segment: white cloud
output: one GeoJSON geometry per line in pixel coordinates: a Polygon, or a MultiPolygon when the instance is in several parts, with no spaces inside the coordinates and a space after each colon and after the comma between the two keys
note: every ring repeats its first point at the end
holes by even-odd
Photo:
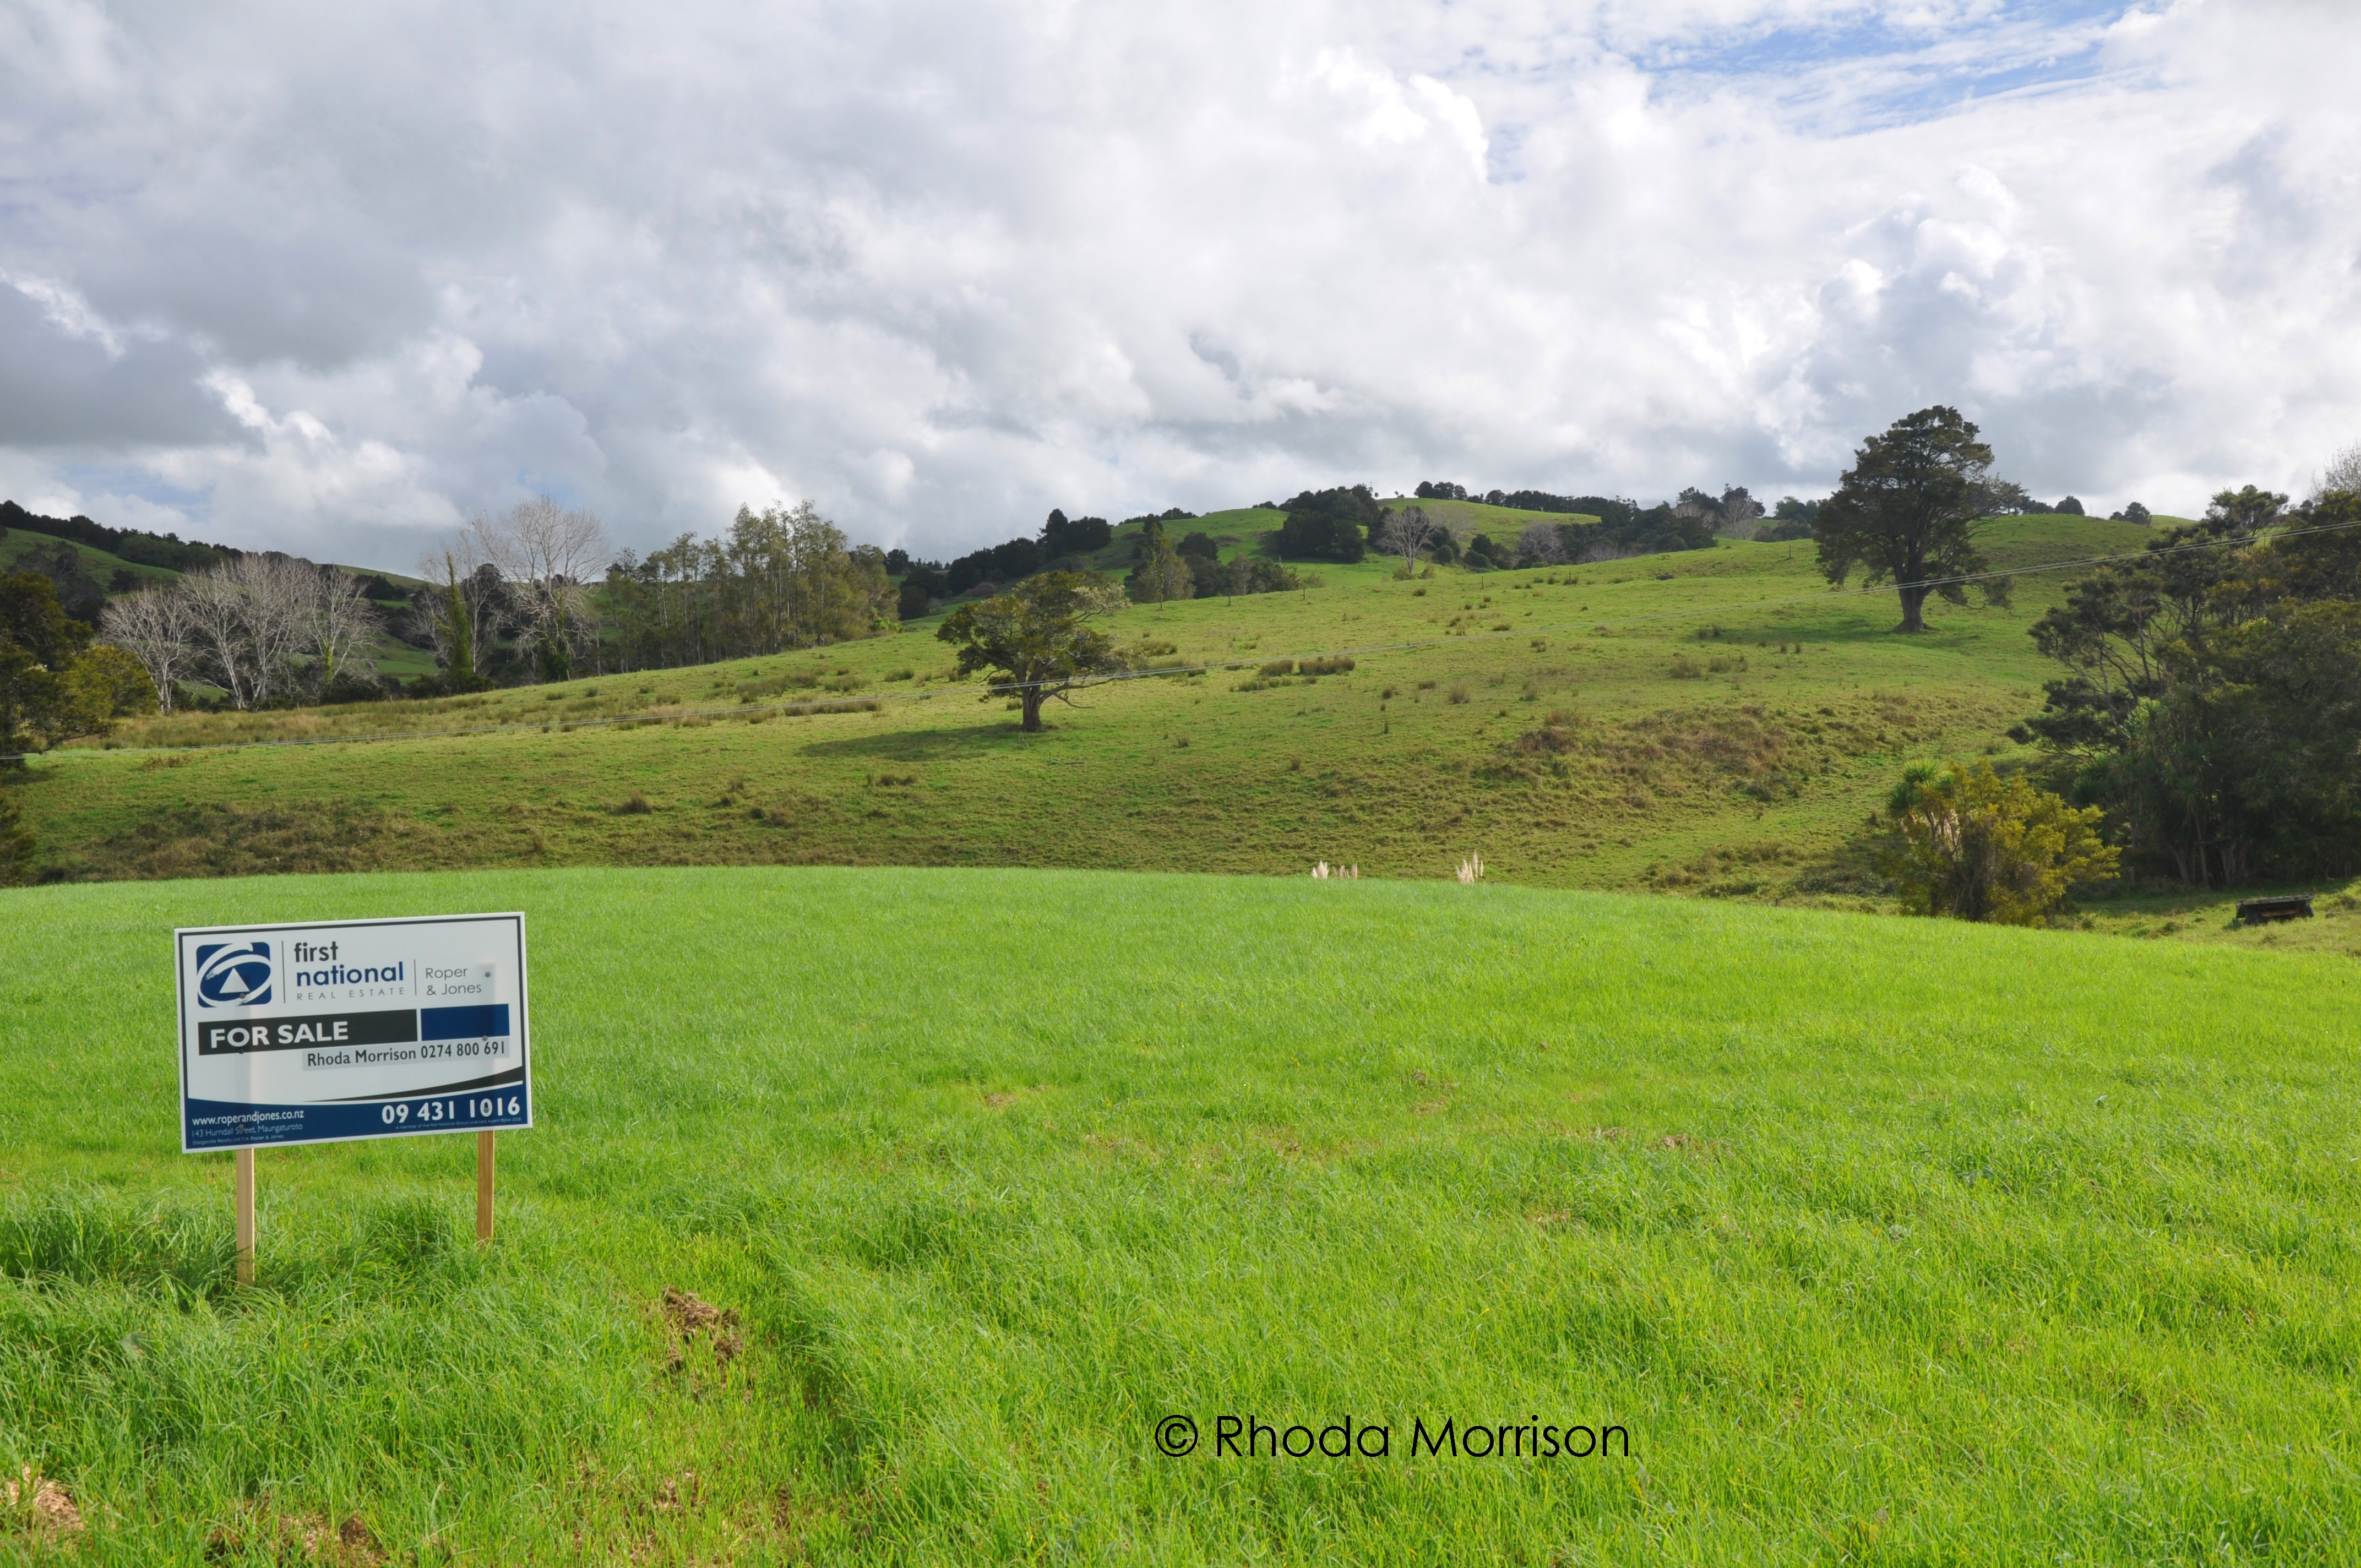
{"type": "Polygon", "coordinates": [[[807,494],[860,535],[952,551],[1033,528],[1043,513],[1234,504],[1334,480],[1422,478],[1663,496],[1685,484],[1825,488],[1860,436],[1926,401],[1955,401],[1985,424],[2008,472],[2039,491],[2185,510],[2224,482],[2292,486],[2361,429],[2361,125],[2340,77],[2361,41],[2361,17],[2326,7],[1703,0],[1371,6],[970,5],[204,8],[0,1],[0,457],[12,493],[123,521],[405,566],[434,531],[539,488],[595,507],[636,544],[807,494]]]}

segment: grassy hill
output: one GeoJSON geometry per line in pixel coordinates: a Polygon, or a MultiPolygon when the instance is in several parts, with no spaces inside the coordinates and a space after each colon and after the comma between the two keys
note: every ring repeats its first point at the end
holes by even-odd
{"type": "MultiPolygon", "coordinates": [[[[1436,877],[1479,851],[1496,877],[1529,883],[1844,902],[1872,894],[1866,822],[1910,757],[2014,751],[2002,731],[2037,706],[2046,668],[2024,631],[2068,576],[2024,576],[2013,609],[1938,607],[1928,635],[1898,637],[1890,594],[1832,594],[1815,574],[1808,544],[1723,543],[1713,550],[1567,569],[1394,579],[1389,563],[1321,567],[1322,587],[1303,592],[1126,609],[1110,625],[1148,663],[1222,668],[1093,688],[1041,737],[1020,737],[1004,702],[948,676],[950,654],[922,621],[885,637],[737,663],[617,675],[442,700],[255,715],[190,715],[124,726],[109,745],[54,755],[17,789],[52,873],[74,878],[488,865],[723,862],[995,864],[1298,873],[1323,859],[1388,877],[1436,877]],[[390,741],[173,753],[173,748],[372,736],[390,741]],[[1350,650],[1350,674],[1305,676],[1275,666],[1350,650]]],[[[2138,547],[2145,529],[2079,518],[2026,518],[1995,531],[1994,557],[2019,569],[2138,547]]],[[[2151,927],[2194,918],[2169,905],[2124,906],[2151,927]]],[[[2323,920],[2301,938],[2350,945],[2345,925],[2323,920]]],[[[2223,936],[2210,913],[2183,931],[2223,936]]]]}
{"type": "MultiPolygon", "coordinates": [[[[1733,905],[1499,887],[998,872],[719,869],[446,873],[40,888],[1,893],[0,1462],[61,1483],[87,1522],[74,1563],[400,1562],[2126,1563],[2353,1560],[2361,1234],[2360,1007],[2344,961],[1733,905]],[[500,1237],[487,1255],[466,1243],[470,1141],[438,1138],[264,1151],[259,1291],[230,1288],[228,1159],[174,1154],[169,927],[180,924],[522,908],[531,919],[538,1129],[502,1137],[500,1237]],[[1606,1458],[1411,1454],[1443,1422],[1623,1429],[1606,1458]],[[1215,1452],[1220,1417],[1389,1430],[1382,1457],[1242,1457],[1215,1452]],[[1169,1415],[1197,1422],[1198,1450],[1166,1458],[1151,1435],[1169,1415]],[[736,1316],[698,1332],[675,1290],[736,1316]]],[[[32,1545],[32,1515],[0,1515],[0,1556],[32,1545]]]]}
{"type": "Polygon", "coordinates": [[[1433,499],[1398,497],[1386,499],[1379,504],[1389,511],[1414,506],[1451,531],[1462,543],[1480,532],[1488,534],[1498,543],[1512,544],[1533,523],[1563,524],[1598,521],[1589,514],[1543,512],[1497,506],[1474,500],[1433,499]]]}
{"type": "MultiPolygon", "coordinates": [[[[28,569],[28,556],[51,557],[60,546],[78,557],[83,570],[108,599],[176,581],[183,574],[170,566],[130,560],[81,539],[64,538],[30,524],[63,527],[59,520],[37,516],[13,507],[5,510],[14,523],[0,525],[0,573],[28,569]]],[[[405,679],[436,670],[433,656],[385,634],[373,638],[366,651],[383,673],[405,679]]],[[[420,587],[420,580],[396,573],[375,573],[406,590],[420,587]]],[[[155,535],[133,532],[132,541],[159,547],[166,543],[155,535]]],[[[372,575],[369,569],[342,565],[338,569],[357,577],[372,575]]],[[[78,519],[74,525],[87,526],[88,519],[78,519]]]]}
{"type": "Polygon", "coordinates": [[[137,591],[137,587],[113,590],[116,572],[127,573],[139,587],[176,580],[181,574],[167,568],[129,562],[99,548],[36,532],[19,527],[0,537],[0,573],[27,569],[19,564],[29,554],[49,554],[61,545],[80,558],[83,569],[102,587],[113,592],[137,591]]]}

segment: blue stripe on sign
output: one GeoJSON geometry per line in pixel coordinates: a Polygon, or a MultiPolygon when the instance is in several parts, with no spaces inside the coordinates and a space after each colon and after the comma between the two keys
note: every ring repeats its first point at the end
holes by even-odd
{"type": "Polygon", "coordinates": [[[508,1003],[421,1009],[419,1039],[428,1041],[508,1036],[510,1030],[508,1003]]]}

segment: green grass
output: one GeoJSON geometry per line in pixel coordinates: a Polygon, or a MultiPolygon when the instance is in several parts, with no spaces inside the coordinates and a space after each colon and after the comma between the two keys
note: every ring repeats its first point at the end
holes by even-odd
{"type": "MultiPolygon", "coordinates": [[[[1773,897],[1857,894],[1861,825],[1911,755],[2014,751],[2000,733],[2037,705],[2046,669],[2024,632],[2060,579],[2026,578],[2015,610],[1940,608],[1927,636],[1898,637],[1892,597],[1828,594],[1805,545],[1728,543],[1710,551],[1548,572],[1466,573],[1400,582],[1388,563],[1320,567],[1323,587],[1304,592],[1126,609],[1110,630],[1156,661],[1233,665],[1207,674],[1103,685],[1052,711],[1053,733],[1020,737],[1005,703],[948,675],[950,656],[925,620],[882,638],[729,664],[616,675],[456,699],[126,723],[109,742],[125,752],[55,758],[18,792],[52,874],[79,877],[504,864],[718,862],[968,863],[1279,872],[1340,859],[1385,876],[1439,876],[1472,850],[1516,882],[1773,897]],[[416,740],[158,758],[138,749],[388,733],[416,740]],[[1259,680],[1264,663],[1357,649],[1351,674],[1259,680]],[[778,718],[771,705],[821,697],[876,703],[872,711],[778,718]],[[499,736],[435,737],[430,732],[469,726],[527,726],[499,736]],[[1542,754],[1530,750],[1553,712],[1562,732],[1542,754]],[[613,806],[637,792],[657,809],[621,816],[613,806]]],[[[2037,518],[2004,524],[1993,553],[2014,565],[2135,547],[2147,532],[2129,524],[2037,518]]]]}
{"type": "Polygon", "coordinates": [[[1536,523],[1560,524],[1598,521],[1598,518],[1589,514],[1553,513],[1509,508],[1475,500],[1429,499],[1399,497],[1384,499],[1380,504],[1389,511],[1415,506],[1451,531],[1463,543],[1478,532],[1487,534],[1499,543],[1514,547],[1525,529],[1536,523]]]}
{"type": "MultiPolygon", "coordinates": [[[[1508,886],[999,872],[744,869],[492,872],[53,887],[0,894],[0,1463],[60,1480],[89,1521],[71,1562],[301,1562],[305,1533],[410,1562],[1866,1563],[2324,1563],[2361,1559],[2355,1481],[2361,1213],[2355,992],[2345,960],[1508,886]],[[464,1241],[470,1139],[265,1151],[260,1289],[228,1285],[228,1159],[175,1154],[170,926],[493,908],[531,915],[539,1128],[502,1138],[500,1239],[483,1255],[464,1241]],[[1413,1420],[1624,1426],[1630,1460],[1442,1459],[1405,1453],[1413,1420]],[[1392,1429],[1386,1459],[1244,1459],[1210,1452],[1221,1413],[1317,1428],[1344,1417],[1392,1429]],[[666,1328],[667,1287],[737,1312],[741,1355],[666,1328]],[[1167,1414],[1195,1418],[1206,1446],[1161,1458],[1149,1431],[1167,1414]]],[[[0,1552],[31,1547],[10,1514],[0,1552]]]]}
{"type": "MultiPolygon", "coordinates": [[[[106,744],[44,761],[14,790],[39,839],[42,874],[74,879],[561,864],[790,863],[1004,865],[1294,873],[1323,859],[1393,879],[1444,876],[1472,851],[1502,881],[1862,908],[1892,906],[1872,865],[1871,817],[1911,757],[1993,754],[2004,766],[2030,758],[2003,732],[2037,706],[2047,666],[2024,633],[2072,574],[2025,576],[2012,609],[1936,607],[1930,634],[1899,637],[1891,595],[1829,594],[1805,544],[1725,543],[1711,551],[1563,569],[1395,579],[1389,564],[1319,567],[1322,586],[1305,592],[1126,609],[1108,624],[1148,663],[1214,663],[1213,673],[1103,685],[1050,712],[1051,733],[1020,736],[1005,703],[955,677],[929,620],[881,638],[726,664],[620,674],[452,699],[127,723],[106,744]],[[1357,650],[1348,674],[1261,676],[1263,665],[1341,648],[1357,650]],[[412,739],[251,751],[192,751],[211,744],[377,735],[412,739]],[[851,710],[782,715],[781,704],[851,710]]],[[[2129,934],[2361,953],[2361,923],[2349,897],[2310,924],[2255,930],[2230,923],[2230,895],[2169,894],[2089,902],[2081,919],[2129,934]]],[[[2147,530],[2096,520],[2034,517],[1996,529],[1993,555],[2018,569],[2139,547],[2147,530]]],[[[1240,550],[1272,514],[1239,511],[1195,520],[1240,550]]]]}
{"type": "Polygon", "coordinates": [[[96,547],[21,529],[12,529],[0,538],[0,571],[14,572],[23,569],[22,558],[31,554],[50,554],[60,543],[80,558],[84,569],[104,589],[116,570],[129,571],[143,587],[178,579],[180,574],[168,568],[131,563],[96,547]]]}

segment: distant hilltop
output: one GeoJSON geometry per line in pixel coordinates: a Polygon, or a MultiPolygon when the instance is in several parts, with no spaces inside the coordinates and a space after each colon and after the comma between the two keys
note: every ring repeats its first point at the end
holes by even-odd
{"type": "Polygon", "coordinates": [[[130,563],[181,572],[193,571],[244,553],[233,548],[137,530],[109,528],[80,515],[63,520],[29,512],[16,501],[0,501],[0,536],[17,531],[57,537],[99,549],[130,563]]]}

